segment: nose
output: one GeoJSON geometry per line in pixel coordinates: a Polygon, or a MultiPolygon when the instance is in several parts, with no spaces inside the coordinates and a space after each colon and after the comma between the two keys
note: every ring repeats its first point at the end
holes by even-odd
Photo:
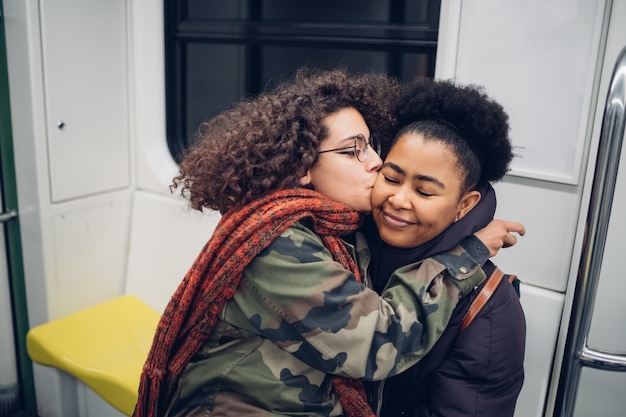
{"type": "Polygon", "coordinates": [[[380,156],[372,149],[371,148],[367,156],[367,160],[365,162],[367,171],[373,171],[378,172],[382,166],[383,161],[382,160],[380,156]]]}
{"type": "Polygon", "coordinates": [[[387,199],[390,204],[396,209],[410,209],[410,201],[407,195],[407,191],[404,187],[400,187],[402,188],[397,189],[393,194],[389,195],[387,199]]]}

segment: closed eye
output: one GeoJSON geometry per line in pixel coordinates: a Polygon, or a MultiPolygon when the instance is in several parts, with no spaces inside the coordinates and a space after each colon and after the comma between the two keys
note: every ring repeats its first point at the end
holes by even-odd
{"type": "Polygon", "coordinates": [[[399,184],[399,181],[389,177],[385,175],[383,175],[384,180],[389,183],[394,184],[399,184]]]}

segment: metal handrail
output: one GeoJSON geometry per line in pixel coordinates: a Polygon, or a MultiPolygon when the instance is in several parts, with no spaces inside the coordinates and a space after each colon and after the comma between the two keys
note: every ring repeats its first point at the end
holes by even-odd
{"type": "Polygon", "coordinates": [[[17,213],[14,209],[10,209],[10,210],[3,212],[0,213],[0,223],[8,222],[9,221],[17,217],[17,213]]]}
{"type": "Polygon", "coordinates": [[[626,372],[626,354],[622,353],[614,353],[585,347],[579,356],[579,360],[587,367],[605,370],[626,372]]]}
{"type": "Polygon", "coordinates": [[[587,341],[598,284],[616,183],[620,156],[624,136],[626,99],[626,47],[619,55],[613,72],[603,118],[599,147],[592,187],[589,210],[574,296],[572,309],[555,405],[554,417],[572,417],[582,367],[588,367],[616,371],[626,371],[626,353],[612,353],[588,348],[587,341]]]}

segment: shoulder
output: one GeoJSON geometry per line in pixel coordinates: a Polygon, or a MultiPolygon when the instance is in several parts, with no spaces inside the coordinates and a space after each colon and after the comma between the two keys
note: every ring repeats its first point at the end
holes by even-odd
{"type": "Polygon", "coordinates": [[[304,273],[312,268],[335,268],[332,256],[318,235],[303,222],[298,222],[284,231],[256,256],[244,270],[244,277],[256,276],[260,277],[265,275],[265,271],[272,274],[289,274],[294,273],[298,270],[304,273]]]}
{"type": "Polygon", "coordinates": [[[298,222],[284,231],[275,239],[267,245],[267,247],[256,257],[277,256],[294,256],[299,257],[307,253],[317,253],[325,251],[324,245],[320,237],[309,227],[303,222],[298,222]]]}
{"type": "MultiPolygon", "coordinates": [[[[475,320],[462,334],[476,332],[500,332],[505,333],[518,332],[521,328],[525,329],[525,320],[523,310],[519,298],[515,289],[505,276],[493,292],[491,296],[478,314],[475,320]]],[[[472,302],[484,286],[481,286],[474,291],[470,298],[472,302]]],[[[465,312],[471,307],[467,304],[465,308],[465,312]]]]}
{"type": "Polygon", "coordinates": [[[525,317],[516,291],[508,281],[503,280],[474,320],[465,331],[460,334],[455,349],[461,349],[471,353],[476,358],[481,358],[478,362],[484,370],[490,370],[522,367],[525,347],[526,331],[525,317]]]}

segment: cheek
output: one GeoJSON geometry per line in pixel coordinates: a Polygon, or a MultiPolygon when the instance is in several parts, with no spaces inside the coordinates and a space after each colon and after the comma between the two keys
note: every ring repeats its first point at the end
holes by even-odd
{"type": "Polygon", "coordinates": [[[332,175],[332,171],[328,169],[327,164],[323,161],[319,161],[309,170],[311,182],[314,186],[318,186],[328,181],[328,177],[332,175]]]}
{"type": "Polygon", "coordinates": [[[457,212],[455,208],[451,206],[440,206],[438,207],[432,207],[428,212],[428,216],[430,220],[432,227],[440,232],[447,228],[453,222],[456,217],[457,212]]]}
{"type": "Polygon", "coordinates": [[[384,183],[383,183],[378,179],[377,179],[374,185],[372,192],[372,197],[371,197],[373,206],[374,205],[381,204],[385,199],[385,188],[384,183]]]}

